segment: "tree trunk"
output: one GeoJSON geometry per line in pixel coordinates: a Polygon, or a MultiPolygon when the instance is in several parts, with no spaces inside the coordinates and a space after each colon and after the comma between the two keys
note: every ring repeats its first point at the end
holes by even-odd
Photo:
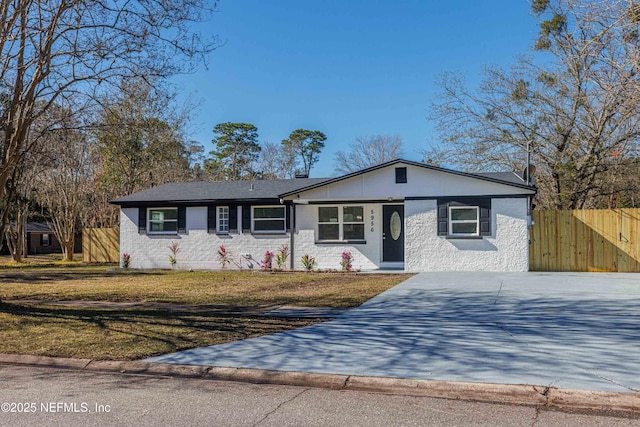
{"type": "Polygon", "coordinates": [[[74,249],[74,238],[69,241],[61,242],[61,244],[63,251],[63,259],[66,261],[73,261],[74,249]]]}

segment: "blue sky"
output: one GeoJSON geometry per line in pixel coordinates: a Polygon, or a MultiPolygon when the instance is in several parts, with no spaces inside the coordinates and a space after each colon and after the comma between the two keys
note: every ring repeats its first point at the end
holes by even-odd
{"type": "Polygon", "coordinates": [[[427,118],[430,104],[438,97],[437,76],[444,71],[462,72],[470,85],[477,83],[484,65],[495,64],[508,65],[531,47],[537,33],[535,19],[530,15],[528,0],[399,0],[395,1],[361,0],[222,0],[212,22],[198,26],[202,32],[217,35],[227,43],[211,54],[208,68],[202,67],[196,74],[175,78],[181,91],[201,100],[199,107],[193,114],[193,139],[204,145],[207,152],[212,149],[212,127],[221,122],[245,122],[257,125],[261,141],[279,142],[297,128],[320,130],[327,135],[326,146],[311,173],[311,177],[332,176],[335,151],[345,150],[356,137],[380,134],[399,134],[405,142],[405,159],[420,160],[419,150],[426,148],[438,138],[427,118]]]}

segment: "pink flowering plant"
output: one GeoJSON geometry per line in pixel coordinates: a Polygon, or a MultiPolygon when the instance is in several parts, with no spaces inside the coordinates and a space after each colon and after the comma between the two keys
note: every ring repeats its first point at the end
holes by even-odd
{"type": "Polygon", "coordinates": [[[341,260],[340,264],[342,268],[343,271],[351,271],[352,269],[352,265],[353,257],[351,252],[349,251],[344,251],[341,256],[341,260]]]}
{"type": "Polygon", "coordinates": [[[122,267],[125,268],[129,268],[130,266],[131,259],[131,255],[128,253],[124,253],[122,256],[122,267]]]}
{"type": "Polygon", "coordinates": [[[169,258],[170,264],[174,269],[177,264],[177,255],[180,250],[179,243],[177,242],[172,242],[172,243],[169,247],[171,254],[170,253],[169,258]]]}
{"type": "Polygon", "coordinates": [[[276,255],[276,261],[277,269],[281,270],[284,269],[285,264],[287,259],[289,255],[289,248],[287,244],[282,244],[284,245],[281,245],[276,255]]]}
{"type": "Polygon", "coordinates": [[[217,252],[217,257],[222,269],[226,269],[226,266],[230,264],[232,261],[232,257],[231,252],[227,249],[226,249],[224,245],[220,245],[220,246],[217,252]]]}
{"type": "Polygon", "coordinates": [[[272,269],[272,261],[274,257],[274,253],[268,250],[265,253],[264,258],[261,262],[261,269],[267,271],[273,270],[272,269]]]}

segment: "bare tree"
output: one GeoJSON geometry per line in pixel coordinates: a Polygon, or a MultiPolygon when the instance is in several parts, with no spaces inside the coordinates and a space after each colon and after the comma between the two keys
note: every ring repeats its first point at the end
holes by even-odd
{"type": "Polygon", "coordinates": [[[60,108],[57,112],[63,118],[61,127],[44,135],[47,149],[41,159],[43,166],[38,178],[37,190],[39,199],[48,212],[56,236],[63,250],[63,257],[67,260],[73,260],[75,236],[82,219],[88,208],[89,192],[89,184],[94,173],[93,168],[94,164],[90,154],[90,145],[87,141],[89,137],[88,132],[74,120],[72,112],[60,108]]]}
{"type": "Polygon", "coordinates": [[[640,45],[639,40],[640,4],[634,0],[593,1],[579,0],[536,0],[532,2],[533,13],[540,19],[540,33],[535,48],[541,55],[521,59],[516,66],[506,71],[496,67],[486,69],[483,82],[477,91],[467,89],[460,78],[448,73],[442,80],[443,94],[433,108],[432,118],[436,121],[444,145],[424,156],[438,163],[445,163],[468,169],[524,168],[527,150],[530,146],[532,162],[537,166],[536,178],[542,207],[554,209],[572,209],[606,206],[615,194],[636,191],[619,175],[631,170],[638,171],[640,124],[640,45]]]}
{"type": "Polygon", "coordinates": [[[349,151],[338,151],[335,155],[335,167],[334,169],[337,174],[346,174],[370,167],[401,157],[403,149],[403,143],[402,138],[398,135],[393,136],[389,135],[377,135],[368,137],[358,137],[354,142],[349,145],[349,151]]]}
{"type": "Polygon", "coordinates": [[[9,189],[7,187],[7,200],[9,200],[9,207],[6,211],[6,223],[5,236],[9,252],[14,262],[21,262],[23,258],[27,255],[27,247],[26,242],[27,232],[26,228],[29,216],[31,204],[33,203],[32,191],[35,185],[34,181],[39,171],[37,163],[31,160],[23,164],[22,167],[15,169],[10,181],[9,189]]]}
{"type": "Polygon", "coordinates": [[[294,178],[296,165],[295,153],[287,146],[281,144],[269,142],[263,143],[261,152],[255,168],[259,173],[262,179],[285,179],[294,178]]]}
{"type": "MultiPolygon", "coordinates": [[[[139,76],[165,76],[192,70],[216,45],[216,40],[204,40],[192,31],[190,24],[207,18],[215,5],[205,0],[156,0],[142,1],[110,0],[103,2],[84,2],[76,0],[1,0],[0,6],[0,92],[2,99],[0,122],[0,217],[5,217],[3,211],[9,208],[6,192],[7,184],[16,168],[26,159],[40,138],[29,134],[31,126],[55,105],[65,105],[68,98],[81,96],[92,99],[117,79],[139,76]]],[[[0,236],[4,225],[4,221],[0,226],[0,236]]]]}

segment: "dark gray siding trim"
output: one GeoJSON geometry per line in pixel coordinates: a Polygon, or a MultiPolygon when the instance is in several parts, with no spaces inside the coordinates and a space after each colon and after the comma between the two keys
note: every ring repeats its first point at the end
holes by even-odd
{"type": "Polygon", "coordinates": [[[168,207],[166,206],[178,207],[183,206],[190,207],[214,205],[227,206],[242,204],[263,205],[280,205],[280,198],[266,198],[264,199],[232,199],[226,200],[222,199],[200,200],[192,200],[194,201],[184,200],[179,201],[173,200],[156,201],[142,202],[125,202],[119,203],[109,202],[118,205],[123,208],[148,207],[168,207]]]}
{"type": "Polygon", "coordinates": [[[533,196],[533,194],[515,194],[513,195],[484,195],[462,196],[442,196],[406,197],[404,201],[413,200],[435,200],[448,198],[449,199],[468,199],[489,198],[493,199],[508,198],[527,198],[533,196]]]}
{"type": "Polygon", "coordinates": [[[389,204],[397,203],[401,203],[405,200],[403,199],[396,198],[391,200],[387,199],[374,199],[352,200],[348,200],[310,201],[302,205],[332,205],[355,204],[360,205],[364,204],[379,203],[391,203],[389,204]]]}

